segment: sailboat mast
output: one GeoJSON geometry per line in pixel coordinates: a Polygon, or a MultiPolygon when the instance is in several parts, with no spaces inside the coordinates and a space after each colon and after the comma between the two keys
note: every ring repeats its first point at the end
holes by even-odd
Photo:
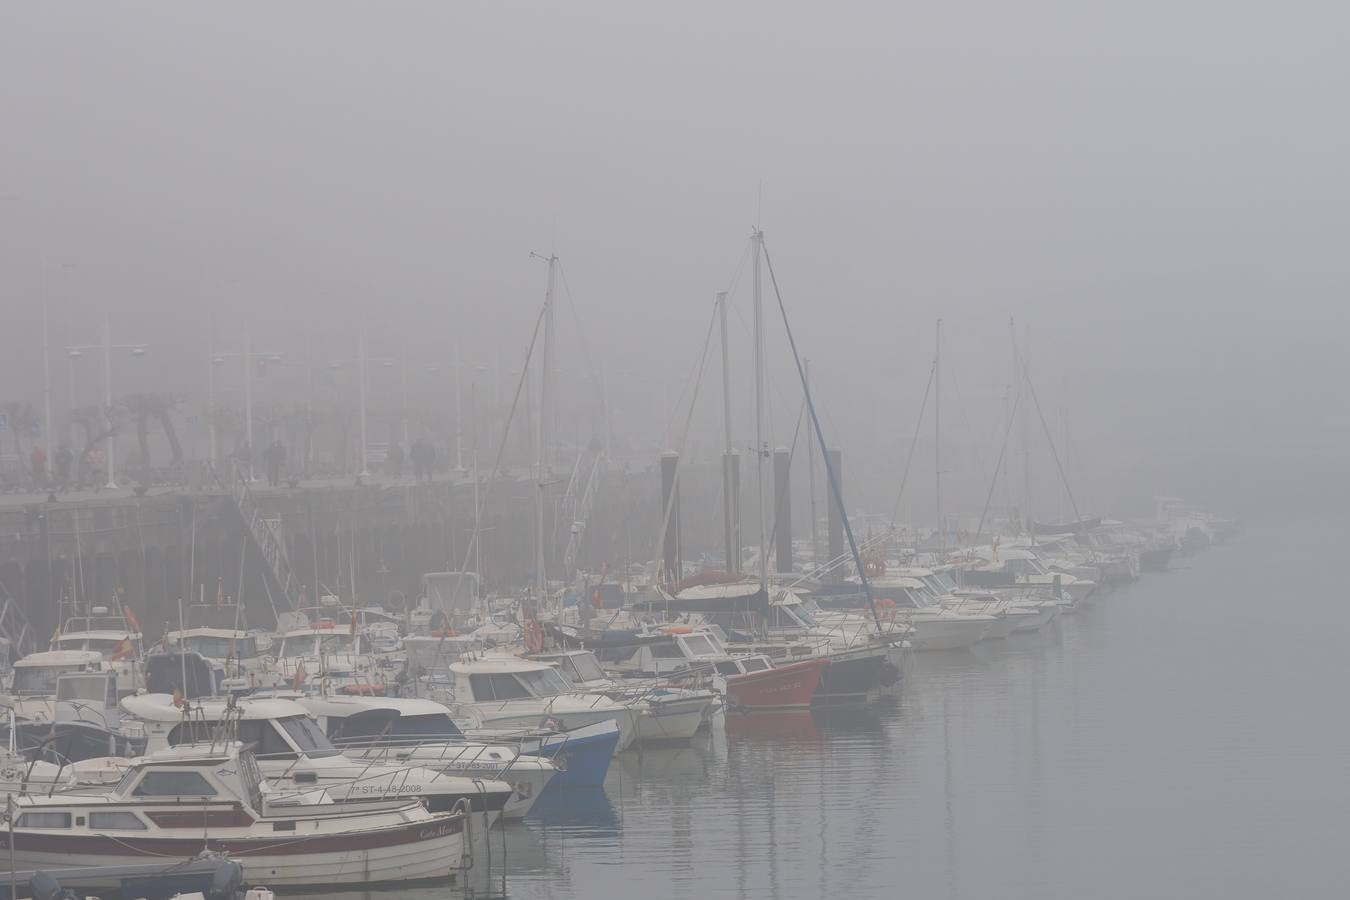
{"type": "Polygon", "coordinates": [[[938,526],[938,539],[939,563],[945,555],[945,525],[942,508],[941,485],[942,476],[941,457],[941,332],[942,319],[936,321],[935,338],[934,387],[935,411],[935,504],[938,526]]]}
{"type": "MultiPolygon", "coordinates": [[[[808,462],[808,485],[811,521],[812,561],[813,566],[820,566],[819,528],[815,476],[815,451],[816,440],[813,428],[807,430],[808,446],[807,458],[808,462]]],[[[803,359],[805,375],[804,379],[806,393],[810,395],[810,359],[803,359]]]]}
{"type": "Polygon", "coordinates": [[[536,604],[543,604],[547,595],[547,583],[545,565],[545,496],[549,437],[545,430],[549,419],[548,407],[552,341],[554,287],[557,256],[552,254],[548,259],[548,271],[545,304],[545,313],[543,353],[540,366],[540,390],[537,425],[536,533],[536,604]]]}
{"type": "MultiPolygon", "coordinates": [[[[1035,545],[1035,533],[1031,506],[1032,484],[1030,435],[1030,425],[1028,403],[1022,402],[1020,426],[1024,456],[1024,492],[1023,513],[1026,530],[1032,544],[1035,545]]],[[[1014,343],[1014,353],[1021,371],[1020,390],[1030,390],[1030,377],[1026,353],[1029,336],[1029,327],[1022,356],[1018,359],[1014,343]]]]}
{"type": "Polygon", "coordinates": [[[723,488],[724,534],[726,567],[729,572],[739,572],[741,567],[739,532],[739,462],[733,447],[730,384],[730,353],[728,337],[727,292],[718,292],[717,300],[721,337],[724,441],[723,462],[723,488]]]}
{"type": "Polygon", "coordinates": [[[767,525],[765,507],[763,465],[765,456],[764,387],[764,359],[761,262],[763,242],[763,233],[757,227],[752,235],[753,257],[753,309],[756,421],[756,474],[759,527],[759,576],[762,589],[767,589],[767,525]]]}

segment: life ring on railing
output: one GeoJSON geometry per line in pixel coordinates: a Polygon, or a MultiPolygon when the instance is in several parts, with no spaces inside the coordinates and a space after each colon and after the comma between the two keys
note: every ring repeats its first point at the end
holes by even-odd
{"type": "Polygon", "coordinates": [[[527,619],[523,627],[523,638],[526,649],[531,653],[541,653],[545,648],[545,638],[542,626],[536,619],[527,619]]]}
{"type": "Polygon", "coordinates": [[[894,620],[896,615],[897,605],[893,599],[886,597],[876,599],[874,604],[879,618],[889,622],[894,620]]]}
{"type": "Polygon", "coordinates": [[[357,696],[383,696],[387,690],[383,684],[357,683],[359,684],[349,684],[342,687],[339,692],[346,695],[357,696]]]}

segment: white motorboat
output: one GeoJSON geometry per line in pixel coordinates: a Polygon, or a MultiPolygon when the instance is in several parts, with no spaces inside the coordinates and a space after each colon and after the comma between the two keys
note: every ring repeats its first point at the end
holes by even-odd
{"type": "Polygon", "coordinates": [[[950,650],[971,646],[998,630],[1002,617],[987,614],[959,612],[946,609],[932,598],[921,584],[906,576],[888,574],[872,579],[872,589],[883,618],[892,617],[907,624],[914,630],[906,638],[915,650],[950,650]]]}
{"type": "Polygon", "coordinates": [[[614,700],[602,693],[580,691],[566,681],[552,665],[506,654],[485,654],[480,656],[466,655],[448,666],[452,713],[458,707],[471,709],[488,729],[534,729],[551,726],[563,732],[612,720],[618,724],[620,731],[619,751],[625,750],[636,739],[638,711],[632,704],[614,700]]]}
{"type": "Polygon", "coordinates": [[[284,676],[269,653],[271,643],[270,636],[248,629],[243,607],[235,603],[224,602],[216,604],[194,604],[187,608],[185,621],[180,629],[166,631],[161,646],[167,650],[186,650],[195,652],[214,668],[219,669],[223,678],[250,688],[274,687],[284,682],[284,676]]]}
{"type": "Polygon", "coordinates": [[[33,721],[53,721],[55,717],[55,703],[60,676],[71,673],[113,671],[100,652],[89,650],[52,650],[32,653],[15,662],[9,693],[0,697],[0,706],[13,710],[18,718],[33,721]]]}
{"type": "Polygon", "coordinates": [[[141,628],[130,608],[121,606],[120,599],[115,599],[113,606],[93,606],[85,613],[77,613],[66,618],[60,628],[52,638],[49,651],[77,651],[98,653],[110,669],[118,673],[118,694],[125,695],[144,688],[144,677],[141,661],[143,653],[141,628]]]}
{"type": "Polygon", "coordinates": [[[709,720],[718,701],[717,693],[707,690],[675,687],[667,684],[617,681],[606,674],[593,652],[588,650],[565,650],[531,655],[533,659],[554,665],[563,676],[579,690],[606,695],[616,700],[637,706],[637,741],[647,743],[687,741],[709,720]]]}
{"type": "Polygon", "coordinates": [[[1015,547],[1002,548],[984,547],[973,551],[976,560],[960,566],[961,582],[966,588],[1029,588],[1053,593],[1061,592],[1079,603],[1087,602],[1097,591],[1097,582],[1078,578],[1068,573],[1050,572],[1031,549],[1015,547]]]}
{"type": "Polygon", "coordinates": [[[494,821],[513,794],[512,786],[501,781],[463,777],[417,765],[380,763],[350,758],[337,749],[307,710],[293,700],[280,698],[202,699],[185,704],[166,694],[146,694],[122,699],[122,707],[144,724],[147,751],[220,740],[222,736],[242,741],[254,753],[264,775],[277,789],[300,793],[322,788],[337,802],[374,802],[413,797],[435,812],[449,810],[465,798],[475,812],[484,812],[494,821]]]}
{"type": "Polygon", "coordinates": [[[7,858],[10,840],[16,869],[63,868],[75,858],[90,866],[114,866],[154,859],[188,859],[205,850],[227,853],[245,863],[250,880],[271,885],[343,887],[448,877],[463,868],[465,812],[432,813],[415,800],[365,804],[334,803],[320,791],[311,793],[306,804],[274,805],[268,798],[269,788],[251,754],[238,743],[219,742],[209,747],[185,747],[162,750],[131,761],[124,776],[110,790],[17,796],[14,830],[0,831],[0,858],[7,858]]]}
{"type": "Polygon", "coordinates": [[[505,782],[514,789],[502,810],[503,819],[523,819],[559,770],[552,760],[534,755],[523,755],[519,744],[468,741],[443,705],[428,699],[296,694],[290,696],[311,713],[336,747],[348,758],[388,765],[414,765],[465,778],[505,782]]]}

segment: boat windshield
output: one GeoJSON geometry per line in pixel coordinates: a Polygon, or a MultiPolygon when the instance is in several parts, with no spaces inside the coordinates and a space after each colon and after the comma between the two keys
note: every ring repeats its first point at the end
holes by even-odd
{"type": "Polygon", "coordinates": [[[691,634],[682,637],[682,641],[690,656],[697,657],[717,656],[722,654],[721,650],[715,644],[710,635],[702,634],[691,634]]]}
{"type": "Polygon", "coordinates": [[[303,635],[284,638],[279,653],[279,657],[291,659],[302,657],[311,657],[315,655],[315,640],[313,635],[303,635]]]}
{"type": "Polygon", "coordinates": [[[258,655],[254,638],[250,637],[229,638],[225,637],[196,635],[182,638],[180,642],[183,646],[200,654],[204,657],[218,659],[230,658],[245,659],[254,658],[258,655]]]}
{"type": "Polygon", "coordinates": [[[334,633],[323,637],[320,643],[320,654],[325,655],[349,655],[356,652],[356,637],[348,633],[334,633]]]}
{"type": "Polygon", "coordinates": [[[295,744],[301,752],[312,758],[322,758],[338,755],[339,752],[314,721],[307,716],[297,714],[275,720],[295,744]]]}
{"type": "Polygon", "coordinates": [[[574,687],[567,682],[557,671],[551,668],[537,670],[518,672],[513,673],[518,680],[522,682],[533,697],[549,697],[574,691],[574,687]]]}
{"type": "Polygon", "coordinates": [[[59,674],[80,671],[84,668],[78,665],[65,665],[63,666],[40,666],[16,667],[13,671],[12,693],[18,695],[56,695],[59,674]]]}
{"type": "Polygon", "coordinates": [[[400,715],[394,722],[390,735],[398,737],[425,737],[460,738],[462,734],[448,714],[431,713],[418,715],[400,715]]]}
{"type": "Polygon", "coordinates": [[[572,677],[574,681],[582,682],[603,680],[607,677],[593,654],[589,652],[569,655],[566,659],[571,665],[573,672],[572,677]]]}

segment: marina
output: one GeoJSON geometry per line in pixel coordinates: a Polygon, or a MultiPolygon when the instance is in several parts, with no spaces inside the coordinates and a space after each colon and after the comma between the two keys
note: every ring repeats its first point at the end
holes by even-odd
{"type": "Polygon", "coordinates": [[[1335,562],[1350,544],[1350,280],[1344,91],[1350,9],[1244,4],[700,4],[186,3],[10,0],[0,33],[0,452],[0,900],[1078,900],[1335,898],[1350,895],[1350,864],[1338,847],[1350,806],[1343,693],[1350,614],[1335,562]]]}

